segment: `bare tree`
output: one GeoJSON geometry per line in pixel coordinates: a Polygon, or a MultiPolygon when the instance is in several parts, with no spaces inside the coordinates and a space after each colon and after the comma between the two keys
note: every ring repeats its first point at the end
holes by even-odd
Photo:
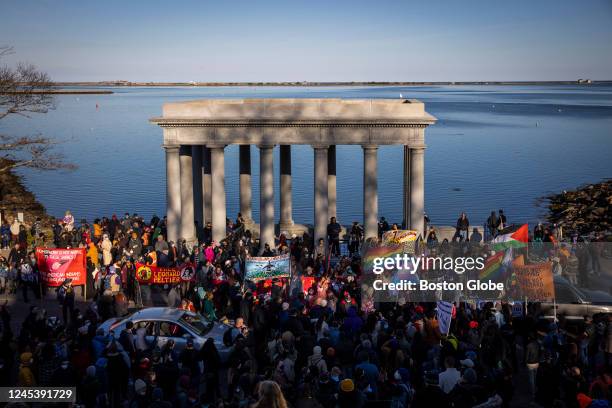
{"type": "MultiPolygon", "coordinates": [[[[45,113],[50,109],[54,109],[54,99],[51,91],[53,84],[46,72],[39,71],[34,65],[20,63],[13,68],[6,65],[0,65],[0,120],[12,115],[28,117],[32,114],[45,113]]],[[[41,136],[23,136],[7,135],[0,133],[0,173],[19,167],[28,167],[42,170],[65,169],[71,169],[75,166],[64,162],[62,154],[53,152],[53,146],[58,143],[47,137],[41,136]]],[[[2,58],[13,53],[12,47],[0,46],[0,63],[2,58]]]]}

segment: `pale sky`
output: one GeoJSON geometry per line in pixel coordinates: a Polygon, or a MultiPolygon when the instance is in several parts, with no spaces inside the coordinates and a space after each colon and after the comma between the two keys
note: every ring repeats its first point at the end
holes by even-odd
{"type": "Polygon", "coordinates": [[[13,46],[16,53],[2,62],[28,61],[47,71],[55,81],[88,81],[111,80],[154,81],[431,81],[612,79],[612,0],[576,0],[498,1],[485,0],[377,1],[342,0],[216,1],[149,0],[123,1],[3,0],[0,4],[0,44],[13,46]]]}

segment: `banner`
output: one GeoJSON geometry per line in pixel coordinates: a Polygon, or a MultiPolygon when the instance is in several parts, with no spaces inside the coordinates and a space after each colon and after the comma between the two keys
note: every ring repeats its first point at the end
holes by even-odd
{"type": "Polygon", "coordinates": [[[65,279],[72,279],[72,284],[76,286],[86,284],[86,248],[66,249],[35,248],[36,258],[41,280],[51,287],[61,286],[65,279]]]}
{"type": "Polygon", "coordinates": [[[402,245],[403,251],[409,254],[415,254],[415,244],[419,234],[418,231],[408,230],[391,230],[386,232],[382,236],[382,245],[402,245]]]}
{"type": "Polygon", "coordinates": [[[513,271],[515,275],[517,285],[520,291],[520,296],[524,297],[533,302],[552,301],[555,296],[552,269],[552,263],[548,262],[522,265],[514,265],[513,271]]]}
{"type": "Polygon", "coordinates": [[[246,259],[245,270],[245,280],[256,281],[265,279],[282,278],[290,277],[290,271],[291,267],[290,256],[289,254],[273,257],[254,257],[246,259]]]}
{"type": "Polygon", "coordinates": [[[452,303],[444,301],[437,301],[437,317],[440,333],[443,335],[448,335],[450,328],[453,312],[454,305],[452,303]]]}
{"type": "Polygon", "coordinates": [[[189,262],[176,267],[161,267],[139,263],[136,263],[136,278],[140,284],[174,284],[182,282],[191,282],[195,281],[195,266],[189,262]]]}

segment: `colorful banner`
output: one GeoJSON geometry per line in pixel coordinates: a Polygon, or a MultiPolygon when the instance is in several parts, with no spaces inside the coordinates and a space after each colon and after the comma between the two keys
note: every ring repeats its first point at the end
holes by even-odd
{"type": "Polygon", "coordinates": [[[555,296],[552,269],[552,263],[548,262],[522,265],[514,265],[513,272],[518,286],[520,290],[520,295],[533,302],[552,301],[555,296]]]}
{"type": "Polygon", "coordinates": [[[418,231],[408,230],[391,230],[386,232],[382,236],[382,240],[383,244],[401,244],[407,242],[412,242],[417,240],[418,235],[418,231]]]}
{"type": "Polygon", "coordinates": [[[419,235],[418,231],[408,230],[392,230],[385,232],[382,236],[382,244],[387,246],[392,245],[401,245],[404,253],[411,254],[415,254],[415,246],[417,239],[419,235]]]}
{"type": "Polygon", "coordinates": [[[278,278],[285,278],[290,277],[291,267],[290,255],[288,254],[274,257],[254,257],[246,259],[245,270],[245,279],[256,282],[260,280],[278,278]]]}
{"type": "Polygon", "coordinates": [[[136,263],[136,278],[140,284],[174,284],[182,282],[191,282],[195,281],[195,266],[189,262],[176,267],[161,267],[139,263],[136,263]]]}
{"type": "Polygon", "coordinates": [[[65,279],[72,279],[72,285],[84,285],[86,282],[86,248],[66,249],[35,248],[36,257],[41,279],[47,286],[54,287],[61,286],[65,279]]]}

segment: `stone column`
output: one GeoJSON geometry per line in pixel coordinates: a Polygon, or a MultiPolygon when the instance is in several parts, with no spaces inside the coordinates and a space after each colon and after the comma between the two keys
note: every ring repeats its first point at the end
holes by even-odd
{"type": "Polygon", "coordinates": [[[280,219],[279,223],[281,232],[293,226],[294,224],[292,217],[292,184],[291,161],[291,145],[280,145],[280,219]]]}
{"type": "Polygon", "coordinates": [[[330,145],[328,151],[328,218],[336,217],[337,204],[336,193],[336,145],[330,145]]]}
{"type": "Polygon", "coordinates": [[[180,230],[181,210],[180,166],[179,151],[179,145],[165,145],[164,148],[166,152],[166,175],[167,207],[166,211],[167,221],[167,235],[166,239],[172,241],[176,242],[179,237],[180,230]]]}
{"type": "MultiPolygon", "coordinates": [[[[202,156],[202,148],[199,144],[192,146],[193,188],[194,202],[194,217],[200,229],[203,228],[203,187],[202,156]]],[[[199,234],[197,230],[195,234],[199,234]]]]}
{"type": "Polygon", "coordinates": [[[260,153],[260,255],[264,248],[264,244],[269,244],[271,248],[274,248],[274,205],[273,182],[273,146],[269,145],[259,145],[260,153]]]}
{"type": "Polygon", "coordinates": [[[192,146],[186,145],[181,145],[179,152],[180,169],[181,209],[181,219],[180,238],[184,238],[189,244],[193,244],[196,240],[194,217],[194,205],[193,182],[192,150],[192,146]]]}
{"type": "Polygon", "coordinates": [[[226,237],[226,199],[225,190],[224,157],[224,146],[210,146],[211,156],[211,160],[212,198],[211,202],[212,224],[212,237],[214,241],[219,242],[226,237]]]}
{"type": "Polygon", "coordinates": [[[247,223],[252,222],[252,197],[251,174],[251,145],[240,145],[239,148],[239,177],[240,189],[239,193],[240,199],[240,212],[247,223]]]}
{"type": "Polygon", "coordinates": [[[424,174],[425,170],[424,165],[424,147],[410,148],[410,225],[412,229],[423,235],[424,233],[424,174]]]}
{"type": "Polygon", "coordinates": [[[403,146],[404,151],[403,172],[403,217],[404,229],[411,229],[410,220],[410,149],[408,145],[403,146]]]}
{"type": "Polygon", "coordinates": [[[364,186],[363,201],[364,239],[378,237],[378,205],[377,182],[377,153],[378,147],[373,145],[363,145],[364,161],[364,165],[363,188],[364,186]]]}
{"type": "Polygon", "coordinates": [[[320,238],[326,240],[326,233],[328,221],[328,156],[328,146],[313,145],[314,153],[314,223],[314,245],[317,246],[320,238]]]}
{"type": "Polygon", "coordinates": [[[204,199],[202,206],[202,211],[204,214],[204,222],[212,222],[212,209],[211,205],[212,197],[212,180],[210,168],[210,150],[207,146],[202,146],[202,188],[204,199]]]}

